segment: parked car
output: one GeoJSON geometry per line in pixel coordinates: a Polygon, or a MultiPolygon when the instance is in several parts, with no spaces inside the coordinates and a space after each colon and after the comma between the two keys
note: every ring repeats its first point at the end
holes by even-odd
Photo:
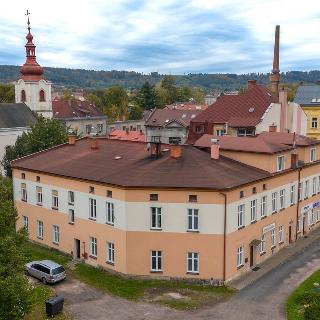
{"type": "Polygon", "coordinates": [[[28,263],[25,265],[26,273],[42,281],[44,284],[49,283],[55,283],[65,279],[66,277],[66,273],[64,267],[52,261],[48,260],[43,260],[41,261],[35,261],[28,263]]]}

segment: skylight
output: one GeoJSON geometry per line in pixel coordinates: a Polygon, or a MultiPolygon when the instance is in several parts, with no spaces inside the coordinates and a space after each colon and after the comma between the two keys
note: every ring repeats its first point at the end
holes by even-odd
{"type": "Polygon", "coordinates": [[[184,114],[183,113],[182,118],[184,118],[188,115],[184,114]]]}
{"type": "Polygon", "coordinates": [[[195,113],[194,115],[193,113],[191,116],[192,119],[196,117],[195,113]]]}
{"type": "Polygon", "coordinates": [[[255,111],[255,109],[256,108],[252,107],[250,108],[249,109],[250,114],[251,113],[255,111]]]}

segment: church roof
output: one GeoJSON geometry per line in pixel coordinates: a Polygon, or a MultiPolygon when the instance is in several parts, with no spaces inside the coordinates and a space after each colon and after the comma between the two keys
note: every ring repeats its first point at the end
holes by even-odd
{"type": "Polygon", "coordinates": [[[27,105],[23,103],[0,103],[0,129],[5,128],[29,127],[33,124],[36,120],[35,116],[27,105]]]}

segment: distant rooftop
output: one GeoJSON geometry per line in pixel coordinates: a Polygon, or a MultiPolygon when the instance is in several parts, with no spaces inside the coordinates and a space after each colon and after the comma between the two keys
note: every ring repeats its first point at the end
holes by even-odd
{"type": "Polygon", "coordinates": [[[36,121],[36,117],[27,105],[23,103],[0,103],[0,128],[10,128],[25,127],[29,127],[36,121]]]}
{"type": "Polygon", "coordinates": [[[302,105],[315,106],[319,106],[320,108],[320,85],[318,84],[309,84],[307,85],[301,85],[298,87],[294,101],[296,103],[302,105]]]}
{"type": "Polygon", "coordinates": [[[109,134],[109,138],[112,139],[127,141],[133,141],[144,142],[145,140],[145,136],[143,132],[141,131],[137,131],[121,130],[115,129],[109,134]]]}

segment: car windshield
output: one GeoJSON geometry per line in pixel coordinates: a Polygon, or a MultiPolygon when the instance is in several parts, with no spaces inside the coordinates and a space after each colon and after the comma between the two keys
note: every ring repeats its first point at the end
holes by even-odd
{"type": "Polygon", "coordinates": [[[63,266],[59,266],[61,267],[58,267],[52,270],[52,274],[55,275],[59,274],[65,271],[64,267],[63,266]]]}

